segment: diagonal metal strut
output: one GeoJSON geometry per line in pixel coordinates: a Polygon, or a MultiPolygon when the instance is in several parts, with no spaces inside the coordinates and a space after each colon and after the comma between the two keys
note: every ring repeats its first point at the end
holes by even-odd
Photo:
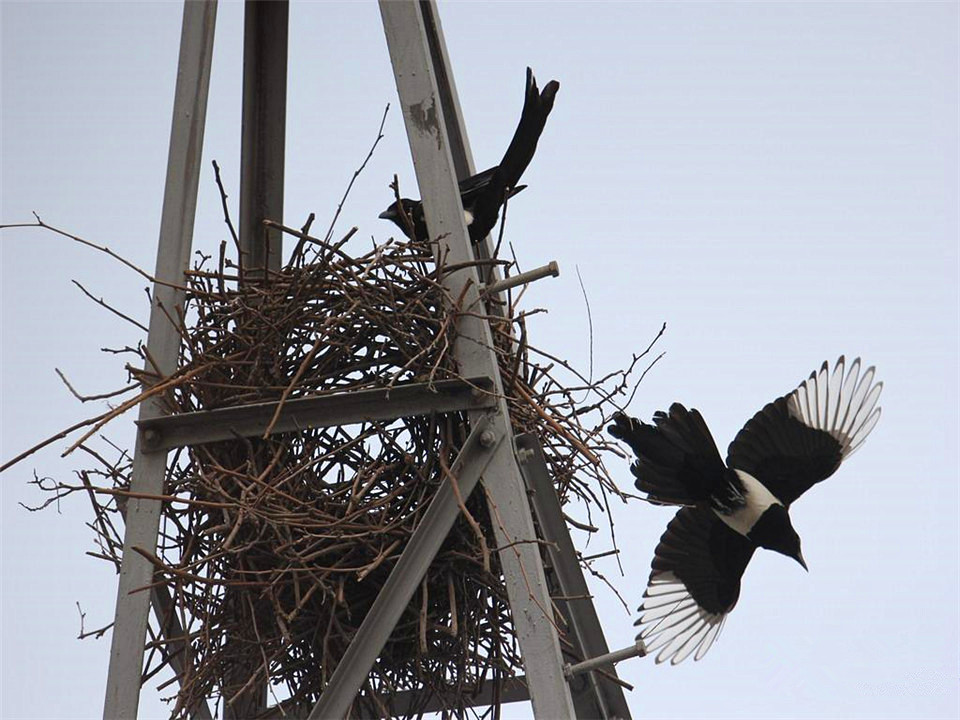
{"type": "Polygon", "coordinates": [[[510,442],[504,442],[504,435],[493,429],[493,423],[485,419],[475,424],[451,468],[450,476],[442,483],[397,563],[384,584],[332,676],[319,701],[309,716],[309,720],[326,720],[345,717],[371,668],[460,513],[458,495],[465,501],[476,485],[488,464],[497,453],[510,452],[510,442]]]}
{"type": "MultiPolygon", "coordinates": [[[[454,354],[462,375],[489,375],[495,379],[496,412],[489,417],[497,433],[512,438],[512,431],[486,308],[480,296],[480,278],[475,265],[475,253],[465,227],[451,147],[451,124],[459,129],[460,165],[469,167],[465,140],[436,9],[434,0],[404,1],[380,0],[380,9],[428,229],[438,262],[462,268],[442,277],[451,298],[462,298],[454,354]],[[438,87],[439,74],[446,75],[445,91],[450,96],[446,105],[438,87]]],[[[484,485],[505,582],[535,716],[558,720],[576,715],[564,673],[558,635],[527,495],[512,447],[507,451],[498,451],[484,472],[484,485]]],[[[472,427],[485,413],[472,410],[467,416],[472,427]]]]}
{"type": "MultiPolygon", "coordinates": [[[[196,208],[217,6],[215,1],[207,3],[188,2],[184,4],[180,52],[155,275],[156,281],[152,295],[147,348],[156,366],[152,369],[161,377],[171,375],[176,368],[180,336],[170,319],[183,304],[182,280],[189,261],[196,208]]],[[[151,597],[149,592],[134,592],[149,585],[153,577],[153,567],[146,558],[133,551],[133,547],[156,548],[161,502],[147,497],[161,494],[166,471],[166,453],[144,453],[139,440],[135,446],[131,490],[142,497],[131,497],[126,508],[124,539],[103,715],[105,720],[136,720],[138,709],[145,638],[151,597]]],[[[158,400],[150,399],[140,405],[140,420],[165,414],[158,400]]]]}

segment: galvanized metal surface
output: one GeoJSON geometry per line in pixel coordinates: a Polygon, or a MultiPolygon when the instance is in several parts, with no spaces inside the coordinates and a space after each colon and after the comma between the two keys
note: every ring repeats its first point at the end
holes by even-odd
{"type": "MultiPolygon", "coordinates": [[[[453,72],[445,42],[436,0],[418,0],[432,66],[436,74],[439,103],[443,111],[443,118],[455,171],[458,182],[474,174],[476,170],[460,105],[453,72]]],[[[494,264],[480,268],[482,282],[488,286],[498,282],[502,276],[500,265],[494,264]]],[[[492,255],[493,247],[492,240],[488,237],[474,246],[477,259],[489,259],[492,255]]],[[[489,311],[501,315],[499,306],[492,304],[489,311]]]]}
{"type": "MultiPolygon", "coordinates": [[[[532,501],[544,539],[548,541],[547,551],[562,598],[555,601],[569,624],[571,642],[580,654],[578,660],[608,654],[608,647],[564,519],[554,484],[549,474],[538,439],[532,435],[526,434],[515,437],[520,466],[528,486],[532,491],[532,501]]],[[[630,719],[631,715],[622,688],[617,684],[599,674],[594,673],[570,684],[578,718],[630,719]]],[[[616,673],[610,661],[596,665],[615,677],[616,673]]]]}
{"type": "MultiPolygon", "coordinates": [[[[244,283],[264,277],[270,271],[280,270],[282,262],[282,237],[278,229],[264,227],[264,219],[283,221],[287,86],[288,36],[289,4],[287,0],[246,0],[244,22],[239,239],[244,283]]],[[[250,663],[239,662],[227,671],[223,692],[232,701],[224,707],[224,718],[243,720],[267,708],[266,681],[246,689],[250,673],[262,661],[258,655],[250,655],[250,663]]]]}
{"type": "MultiPolygon", "coordinates": [[[[155,617],[160,631],[166,639],[166,646],[170,664],[182,686],[183,680],[192,672],[190,646],[184,639],[184,631],[176,613],[173,600],[167,587],[156,587],[151,590],[151,602],[155,617]]],[[[190,716],[192,720],[212,720],[213,716],[206,701],[201,701],[190,710],[190,716]]]]}
{"type": "MultiPolygon", "coordinates": [[[[217,6],[215,2],[185,2],[167,170],[155,275],[158,281],[153,288],[147,346],[160,376],[171,374],[176,368],[180,336],[169,318],[177,316],[174,308],[183,303],[182,286],[190,255],[196,206],[217,6]]],[[[151,595],[144,589],[153,579],[153,567],[146,558],[132,550],[137,547],[153,550],[156,546],[161,505],[158,500],[131,498],[127,505],[124,541],[103,716],[107,719],[133,720],[137,716],[146,629],[151,595]]],[[[165,453],[144,454],[139,442],[135,445],[131,492],[148,496],[161,494],[166,468],[165,453]]],[[[158,402],[148,400],[140,405],[139,419],[148,420],[164,414],[158,402]]]]}
{"type": "Polygon", "coordinates": [[[443,116],[455,172],[458,182],[475,173],[475,166],[459,102],[459,98],[444,39],[438,8],[435,0],[419,0],[419,7],[432,68],[436,75],[436,83],[440,105],[443,110],[443,116]]]}
{"type": "Polygon", "coordinates": [[[504,442],[505,434],[492,430],[492,423],[481,420],[475,424],[451,468],[451,475],[457,483],[457,492],[453,488],[450,478],[443,482],[373,604],[331,678],[318,703],[308,716],[309,720],[328,720],[344,718],[377,657],[420,583],[422,578],[460,513],[457,493],[465,500],[473,490],[490,459],[503,452],[510,452],[510,442],[504,442]]]}
{"type": "MultiPolygon", "coordinates": [[[[484,474],[484,486],[489,504],[512,611],[535,715],[558,720],[574,717],[574,709],[563,671],[563,663],[529,506],[514,453],[498,451],[484,474]]],[[[430,236],[440,238],[435,249],[451,264],[468,263],[474,259],[464,220],[450,148],[445,130],[445,120],[420,3],[380,0],[381,13],[430,236]]],[[[479,278],[475,267],[468,266],[443,278],[453,297],[463,297],[464,308],[475,312],[462,316],[455,353],[462,374],[494,376],[500,401],[493,421],[498,433],[509,436],[511,431],[490,330],[479,295],[479,278]]],[[[442,33],[435,24],[433,45],[443,48],[442,33]]],[[[469,415],[472,425],[478,421],[481,413],[474,412],[469,415]]],[[[430,1],[431,11],[436,18],[436,5],[430,1]]]]}
{"type": "Polygon", "coordinates": [[[569,665],[564,669],[568,677],[573,676],[598,669],[605,669],[604,666],[608,666],[626,659],[637,657],[641,657],[646,655],[646,647],[643,641],[638,639],[635,644],[617,651],[610,652],[599,656],[590,658],[579,663],[569,665]]]}
{"type": "Polygon", "coordinates": [[[282,241],[280,230],[264,228],[263,219],[283,221],[285,141],[287,94],[288,24],[289,6],[288,0],[256,1],[249,0],[245,3],[241,143],[241,167],[239,233],[244,269],[254,269],[252,276],[262,275],[263,268],[280,270],[282,241]]]}
{"type": "Polygon", "coordinates": [[[549,264],[498,281],[490,285],[485,287],[485,294],[496,294],[517,286],[527,284],[546,277],[558,277],[560,273],[558,264],[553,260],[549,264]]]}
{"type": "MultiPolygon", "coordinates": [[[[163,586],[156,586],[151,589],[151,605],[159,628],[162,635],[167,638],[168,653],[170,665],[180,679],[192,671],[190,664],[190,650],[188,644],[183,640],[184,632],[178,616],[174,611],[174,604],[168,589],[163,586]]],[[[206,702],[202,701],[191,709],[190,716],[196,720],[212,720],[212,715],[206,702]]],[[[117,506],[125,522],[128,498],[123,497],[117,497],[117,506]]]]}
{"type": "Polygon", "coordinates": [[[155,451],[244,437],[262,437],[269,427],[271,433],[294,431],[314,427],[325,427],[426,414],[488,408],[496,405],[496,399],[491,393],[494,383],[491,377],[478,377],[465,380],[445,380],[432,383],[402,384],[389,389],[373,389],[289,400],[281,405],[277,402],[264,403],[168,416],[138,422],[145,450],[155,451]]]}
{"type": "MultiPolygon", "coordinates": [[[[524,676],[503,679],[498,690],[493,681],[485,681],[477,693],[466,698],[472,706],[489,706],[497,702],[504,704],[529,701],[529,694],[524,676]]],[[[445,708],[437,698],[428,699],[424,704],[422,694],[417,691],[401,691],[381,698],[383,707],[390,704],[397,716],[413,716],[419,713],[442,713],[445,708]]],[[[305,717],[308,711],[303,711],[299,705],[288,701],[284,701],[257,715],[255,720],[289,720],[305,717]]],[[[372,720],[388,716],[377,714],[360,716],[355,720],[372,720]]]]}
{"type": "MultiPolygon", "coordinates": [[[[504,679],[498,693],[492,681],[486,681],[477,694],[469,697],[470,704],[474,706],[489,706],[497,702],[505,704],[530,700],[525,677],[520,677],[504,679]]],[[[405,691],[390,696],[389,700],[398,714],[413,715],[417,713],[442,713],[445,709],[441,703],[435,699],[421,705],[419,695],[405,691]]]]}

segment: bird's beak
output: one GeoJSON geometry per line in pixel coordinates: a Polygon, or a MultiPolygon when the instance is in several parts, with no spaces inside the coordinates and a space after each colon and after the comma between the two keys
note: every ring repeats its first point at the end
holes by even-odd
{"type": "Polygon", "coordinates": [[[809,572],[807,565],[801,553],[798,551],[797,556],[796,554],[795,559],[805,570],[809,572]]]}
{"type": "Polygon", "coordinates": [[[378,218],[380,219],[393,220],[396,216],[395,212],[389,209],[379,214],[378,218]]]}

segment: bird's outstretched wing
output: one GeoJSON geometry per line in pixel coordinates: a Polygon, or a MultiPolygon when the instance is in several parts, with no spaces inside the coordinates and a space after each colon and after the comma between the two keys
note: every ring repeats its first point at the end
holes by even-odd
{"type": "Polygon", "coordinates": [[[723,480],[725,467],[708,427],[697,409],[687,410],[682,404],[674,403],[667,412],[658,411],[654,416],[654,425],[649,425],[620,413],[613,416],[613,424],[608,429],[611,435],[629,444],[637,457],[630,469],[637,479],[636,487],[648,495],[648,500],[663,504],[692,505],[706,500],[723,480]]]}
{"type": "Polygon", "coordinates": [[[877,405],[883,383],[874,382],[875,370],[872,366],[861,373],[861,363],[858,357],[848,367],[842,355],[831,372],[827,361],[793,392],[768,404],[747,422],[729,446],[727,464],[732,468],[745,471],[759,480],[785,505],[789,505],[812,486],[833,474],[843,460],[856,451],[877,423],[881,410],[877,405]]]}
{"type": "Polygon", "coordinates": [[[696,660],[701,659],[712,645],[719,633],[726,616],[735,606],[739,597],[741,577],[755,550],[753,543],[729,528],[712,512],[703,508],[681,508],[669,524],[656,549],[651,572],[636,625],[641,627],[638,637],[643,641],[650,655],[656,653],[656,663],[667,661],[675,665],[693,654],[696,660]]]}

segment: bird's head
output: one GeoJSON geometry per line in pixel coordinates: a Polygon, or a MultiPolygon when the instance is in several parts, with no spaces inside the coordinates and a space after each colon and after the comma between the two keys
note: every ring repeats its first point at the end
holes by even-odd
{"type": "Polygon", "coordinates": [[[801,542],[799,536],[793,527],[786,507],[777,502],[766,509],[750,530],[748,537],[759,546],[778,552],[797,561],[804,569],[808,569],[801,552],[801,542]]]}
{"type": "Polygon", "coordinates": [[[389,220],[398,226],[404,234],[411,238],[410,229],[404,217],[405,214],[411,223],[415,223],[414,212],[417,203],[410,199],[402,197],[399,201],[395,201],[384,211],[378,217],[381,219],[389,220]]]}

